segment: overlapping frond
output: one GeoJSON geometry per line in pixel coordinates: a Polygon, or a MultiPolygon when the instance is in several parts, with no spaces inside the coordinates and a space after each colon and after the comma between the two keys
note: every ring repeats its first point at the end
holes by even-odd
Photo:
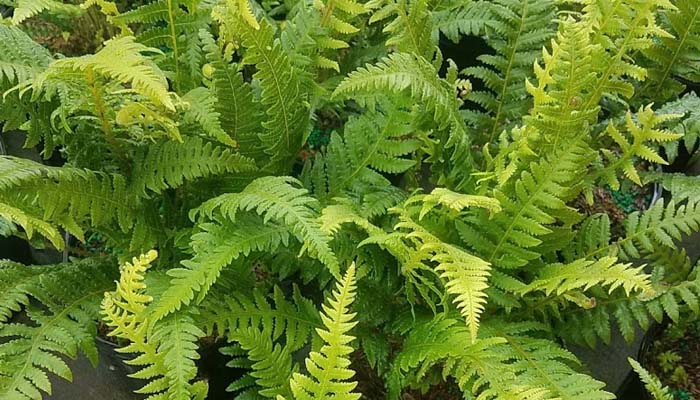
{"type": "Polygon", "coordinates": [[[207,73],[211,81],[210,86],[215,95],[215,110],[220,115],[218,119],[222,129],[237,143],[242,154],[258,159],[264,155],[260,141],[257,135],[261,129],[262,115],[259,102],[254,102],[253,90],[250,84],[245,82],[237,64],[231,64],[208,31],[203,30],[199,32],[208,64],[212,71],[207,73]]]}
{"type": "Polygon", "coordinates": [[[61,226],[78,237],[83,237],[83,230],[87,223],[95,227],[106,226],[114,223],[125,232],[134,226],[134,217],[138,212],[139,199],[128,191],[124,178],[118,175],[110,175],[82,169],[66,167],[48,167],[30,160],[4,156],[0,160],[0,202],[5,210],[16,210],[8,213],[16,223],[21,223],[23,217],[17,210],[26,215],[27,222],[24,226],[45,234],[60,247],[62,242],[55,237],[55,230],[37,221],[39,219],[55,226],[61,226]]]}
{"type": "Polygon", "coordinates": [[[490,218],[484,213],[474,213],[463,218],[457,226],[463,240],[476,251],[477,255],[501,268],[519,268],[540,257],[536,247],[542,243],[541,237],[552,232],[550,226],[559,220],[566,222],[570,218],[575,217],[575,211],[565,204],[570,197],[573,186],[583,169],[592,159],[592,154],[588,148],[579,145],[571,147],[550,159],[543,159],[536,163],[531,164],[529,169],[521,173],[519,179],[494,192],[494,196],[500,203],[502,210],[490,218]]]}
{"type": "MultiPolygon", "coordinates": [[[[624,222],[625,232],[624,237],[612,243],[612,245],[622,259],[631,259],[638,258],[642,254],[648,254],[660,247],[675,247],[676,240],[680,240],[682,236],[698,231],[700,227],[700,202],[696,200],[678,205],[672,200],[665,204],[663,200],[659,200],[646,211],[631,213],[624,222]]],[[[603,248],[596,250],[596,254],[602,254],[608,249],[603,248]]]]}
{"type": "Polygon", "coordinates": [[[388,115],[378,112],[365,114],[352,118],[345,124],[343,134],[333,133],[325,152],[317,155],[311,163],[307,164],[302,177],[308,187],[313,188],[313,192],[320,200],[324,201],[348,192],[354,192],[361,195],[368,195],[380,188],[390,186],[390,182],[382,173],[400,174],[415,165],[415,161],[406,157],[416,151],[420,146],[419,141],[411,137],[411,120],[408,113],[393,110],[388,115]]]}
{"type": "Polygon", "coordinates": [[[652,97],[658,101],[664,101],[678,95],[687,86],[682,82],[700,82],[700,67],[697,66],[696,55],[700,50],[700,9],[693,0],[677,0],[673,2],[675,9],[664,12],[661,18],[662,27],[673,36],[660,35],[655,43],[650,47],[643,51],[644,56],[653,62],[653,66],[648,68],[648,76],[641,94],[645,97],[652,97]]]}
{"type": "Polygon", "coordinates": [[[374,23],[379,21],[388,20],[383,31],[389,34],[386,43],[387,47],[395,48],[399,52],[420,56],[431,61],[436,50],[436,35],[434,35],[433,18],[430,12],[428,1],[424,0],[406,1],[384,0],[372,0],[367,3],[366,7],[373,10],[373,14],[368,23],[374,23]]]}
{"type": "Polygon", "coordinates": [[[198,319],[206,328],[206,332],[217,332],[222,335],[231,332],[245,332],[250,330],[264,332],[273,341],[283,340],[288,351],[296,351],[306,344],[316,328],[321,327],[322,323],[315,306],[310,300],[302,296],[298,288],[294,289],[291,300],[287,300],[282,290],[278,287],[274,288],[271,299],[267,298],[262,291],[256,290],[250,295],[230,295],[230,291],[225,287],[214,286],[211,293],[202,303],[202,308],[198,319]]]}
{"type": "Polygon", "coordinates": [[[274,37],[273,27],[267,21],[262,21],[258,30],[246,23],[237,24],[234,30],[242,39],[242,45],[245,50],[242,62],[256,65],[257,72],[252,76],[258,83],[261,91],[260,100],[267,117],[262,124],[263,130],[258,133],[268,157],[267,167],[272,171],[286,171],[296,157],[309,129],[309,111],[306,90],[300,79],[301,71],[296,68],[282,47],[279,40],[274,37]]]}
{"type": "Polygon", "coordinates": [[[398,398],[398,388],[417,381],[434,365],[443,365],[443,376],[454,376],[462,390],[481,400],[496,399],[522,400],[587,399],[614,399],[613,395],[603,390],[604,384],[576,371],[577,361],[574,355],[547,338],[546,326],[531,322],[509,323],[495,320],[485,324],[480,334],[482,338],[465,348],[464,341],[469,334],[459,322],[451,318],[437,317],[432,320],[416,325],[395,360],[391,383],[393,387],[391,399],[398,398]]]}
{"type": "Polygon", "coordinates": [[[488,6],[491,14],[487,28],[487,39],[490,46],[495,50],[495,54],[481,55],[479,59],[483,65],[467,68],[464,72],[470,76],[483,81],[488,91],[471,91],[466,99],[482,106],[487,113],[476,112],[467,114],[469,120],[489,143],[503,130],[516,124],[532,105],[523,81],[532,76],[532,65],[553,34],[552,23],[556,7],[552,0],[498,0],[488,6]]]}
{"type": "Polygon", "coordinates": [[[239,396],[261,396],[265,398],[291,397],[290,381],[292,377],[293,367],[292,355],[288,345],[283,345],[273,342],[268,332],[249,327],[233,331],[229,336],[230,340],[237,342],[234,346],[222,349],[223,353],[232,355],[241,354],[241,359],[234,359],[226,365],[237,367],[247,367],[251,370],[247,375],[231,383],[228,389],[237,391],[239,396]],[[242,358],[247,357],[249,365],[245,365],[242,358]]]}
{"type": "Polygon", "coordinates": [[[200,65],[204,58],[202,47],[198,31],[207,27],[209,20],[209,11],[207,7],[202,7],[195,3],[177,0],[160,0],[144,4],[139,7],[111,17],[110,21],[116,25],[141,24],[146,27],[139,34],[136,39],[146,46],[158,48],[167,48],[171,51],[164,53],[160,65],[173,73],[172,78],[175,89],[178,93],[182,93],[193,86],[200,83],[201,73],[200,65]]]}
{"type": "Polygon", "coordinates": [[[466,321],[466,323],[470,330],[472,342],[476,339],[479,326],[479,319],[485,308],[487,297],[485,291],[490,273],[490,263],[470,254],[458,247],[444,242],[411,220],[405,213],[395,228],[408,230],[407,236],[416,239],[419,251],[426,252],[432,256],[431,260],[437,264],[435,270],[445,282],[446,292],[455,296],[453,301],[466,321]]]}
{"type": "Polygon", "coordinates": [[[116,82],[129,85],[133,91],[142,95],[156,105],[175,112],[175,104],[172,94],[168,91],[169,85],[163,72],[158,68],[149,55],[161,52],[157,49],[148,47],[135,41],[133,37],[125,36],[107,41],[102,49],[94,54],[77,57],[66,58],[53,61],[45,72],[37,76],[30,86],[33,91],[33,95],[36,99],[43,91],[52,91],[51,87],[45,87],[55,81],[60,81],[63,74],[71,75],[70,71],[81,71],[87,74],[96,74],[104,76],[116,82]]]}
{"type": "MultiPolygon", "coordinates": [[[[334,97],[340,99],[352,97],[357,100],[371,100],[383,91],[389,91],[394,93],[407,95],[417,103],[422,105],[432,115],[438,127],[450,130],[449,140],[446,145],[464,151],[462,145],[469,142],[466,127],[463,119],[459,112],[460,102],[449,83],[439,77],[434,67],[425,59],[409,53],[392,53],[375,65],[368,65],[349,74],[338,86],[333,93],[334,97]]],[[[452,158],[458,158],[462,154],[453,154],[452,158]]]]}
{"type": "Polygon", "coordinates": [[[289,229],[298,239],[303,244],[302,253],[308,251],[309,255],[324,263],[334,276],[339,276],[339,262],[329,246],[330,237],[320,230],[320,223],[317,219],[318,215],[318,201],[309,195],[307,190],[299,187],[301,183],[294,178],[270,176],[257,179],[250,183],[242,192],[225,194],[205,202],[199,209],[199,214],[211,217],[216,212],[221,214],[225,218],[235,222],[239,211],[251,211],[264,216],[264,222],[276,221],[289,229]]]}
{"type": "Polygon", "coordinates": [[[167,141],[149,145],[136,153],[133,160],[133,180],[130,184],[131,189],[145,194],[146,189],[158,193],[167,188],[175,188],[180,186],[185,182],[204,177],[232,173],[250,172],[256,170],[254,162],[229,148],[215,145],[198,137],[185,137],[182,142],[167,141]]]}
{"type": "Polygon", "coordinates": [[[33,78],[36,74],[41,72],[53,59],[50,53],[43,47],[34,41],[24,32],[20,29],[16,27],[0,24],[0,82],[4,81],[8,83],[19,83],[33,78]]]}
{"type": "Polygon", "coordinates": [[[153,297],[147,294],[145,280],[146,271],[158,254],[153,250],[124,264],[121,269],[121,276],[115,291],[105,293],[102,302],[103,320],[112,330],[107,334],[128,341],[127,345],[117,350],[122,353],[135,354],[135,358],[125,361],[129,364],[142,367],[139,371],[132,373],[131,377],[150,381],[137,393],[147,394],[149,400],[174,399],[195,399],[202,400],[206,397],[207,386],[204,381],[192,382],[196,376],[197,370],[194,362],[198,357],[196,341],[205,334],[193,322],[192,318],[185,312],[173,315],[160,321],[153,326],[148,316],[147,308],[153,297]]]}
{"type": "MultiPolygon", "coordinates": [[[[619,292],[609,294],[602,290],[594,290],[589,293],[594,299],[595,308],[585,308],[569,309],[566,313],[554,312],[548,313],[554,317],[555,328],[560,336],[575,343],[584,344],[594,347],[599,339],[606,343],[610,341],[612,328],[616,327],[627,341],[632,341],[636,333],[636,326],[647,330],[651,320],[661,322],[666,315],[673,321],[678,321],[682,310],[696,314],[700,311],[700,279],[696,268],[682,274],[682,280],[656,282],[653,286],[655,294],[651,296],[642,293],[629,296],[619,292]]],[[[652,261],[652,265],[660,269],[664,267],[665,262],[652,261]]],[[[673,259],[674,265],[668,266],[672,269],[677,261],[673,259]]]]}
{"type": "Polygon", "coordinates": [[[87,259],[76,263],[69,263],[52,266],[26,266],[5,261],[0,266],[0,286],[5,287],[0,297],[0,313],[3,321],[0,325],[0,337],[4,339],[0,347],[0,397],[10,399],[24,399],[41,400],[43,392],[51,394],[51,387],[48,372],[68,380],[72,380],[72,373],[63,357],[75,358],[79,349],[88,357],[93,364],[97,364],[97,351],[94,340],[99,312],[98,302],[101,296],[112,284],[114,277],[114,269],[108,261],[87,259]],[[28,323],[8,322],[10,315],[23,309],[29,319],[28,323]]]}
{"type": "Polygon", "coordinates": [[[669,0],[633,0],[608,3],[586,0],[582,24],[592,31],[592,44],[600,47],[595,51],[599,61],[592,66],[597,75],[595,84],[590,92],[581,98],[584,109],[589,109],[595,106],[605,97],[614,99],[629,98],[634,92],[634,85],[625,78],[631,78],[639,81],[646,80],[648,73],[644,68],[634,64],[631,55],[639,51],[644,51],[652,46],[657,39],[672,36],[660,26],[657,14],[675,8],[669,0]]]}
{"type": "Polygon", "coordinates": [[[355,372],[349,368],[351,362],[348,356],[354,349],[349,345],[355,338],[348,333],[358,323],[353,321],[356,314],[349,311],[355,297],[356,284],[355,275],[355,267],[353,263],[348,268],[343,278],[337,282],[336,289],[328,300],[328,305],[324,304],[321,317],[324,327],[316,330],[325,344],[319,350],[311,352],[305,362],[309,374],[294,373],[290,382],[291,390],[295,400],[319,400],[323,399],[352,400],[360,399],[361,395],[352,391],[358,384],[351,380],[355,372]]]}
{"type": "Polygon", "coordinates": [[[152,308],[152,319],[157,320],[180,309],[185,305],[190,304],[195,297],[199,300],[203,299],[211,286],[215,283],[222,269],[240,257],[245,256],[255,251],[274,251],[278,246],[287,244],[290,236],[289,229],[281,224],[269,223],[263,223],[262,219],[247,215],[240,216],[234,221],[223,218],[219,218],[207,223],[201,223],[197,226],[200,231],[194,234],[192,238],[192,245],[195,255],[192,259],[183,261],[182,266],[169,270],[168,274],[171,278],[170,284],[152,308]]]}

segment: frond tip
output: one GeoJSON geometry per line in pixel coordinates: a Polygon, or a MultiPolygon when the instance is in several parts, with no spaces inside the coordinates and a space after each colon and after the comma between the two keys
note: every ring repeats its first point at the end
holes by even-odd
{"type": "Polygon", "coordinates": [[[121,269],[121,276],[115,291],[106,293],[102,302],[103,321],[113,330],[107,334],[128,341],[127,345],[117,350],[121,353],[138,354],[135,358],[128,360],[127,364],[144,367],[129,377],[150,381],[136,393],[150,394],[149,400],[164,399],[204,399],[208,388],[204,381],[193,381],[197,373],[195,361],[199,356],[197,352],[197,340],[205,334],[195,324],[186,311],[172,315],[156,324],[152,323],[146,310],[153,298],[146,292],[145,275],[146,271],[158,255],[154,249],[123,265],[121,269]]]}
{"type": "Polygon", "coordinates": [[[292,392],[296,400],[318,400],[322,399],[355,400],[360,398],[360,394],[352,392],[358,383],[350,380],[355,373],[349,367],[351,363],[348,356],[354,349],[348,345],[355,338],[347,334],[357,323],[353,321],[356,314],[348,311],[355,297],[356,284],[355,279],[355,267],[354,262],[348,269],[342,280],[337,283],[337,287],[327,305],[323,305],[324,312],[320,314],[326,329],[317,328],[317,332],[325,343],[318,352],[311,352],[305,363],[311,377],[295,372],[290,383],[292,392]]]}

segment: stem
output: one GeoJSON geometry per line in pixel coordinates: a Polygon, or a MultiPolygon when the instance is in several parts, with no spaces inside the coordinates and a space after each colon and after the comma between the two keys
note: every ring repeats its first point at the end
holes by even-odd
{"type": "Polygon", "coordinates": [[[167,0],[168,14],[168,24],[170,32],[172,43],[172,49],[173,51],[175,75],[174,80],[176,92],[180,93],[180,80],[179,61],[179,51],[177,41],[177,33],[175,27],[175,19],[172,0],[167,0]]]}
{"type": "Polygon", "coordinates": [[[107,117],[107,111],[101,91],[101,87],[99,83],[95,78],[94,72],[92,68],[86,68],[86,79],[90,88],[95,108],[95,113],[99,120],[107,142],[111,151],[117,158],[124,172],[129,171],[129,163],[123,148],[122,148],[115,135],[109,120],[107,117]]]}

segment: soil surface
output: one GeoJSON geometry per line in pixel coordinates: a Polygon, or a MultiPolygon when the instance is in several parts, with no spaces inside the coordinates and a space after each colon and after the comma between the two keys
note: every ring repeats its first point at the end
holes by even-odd
{"type": "Polygon", "coordinates": [[[700,321],[694,321],[683,326],[670,326],[661,332],[660,336],[653,342],[646,360],[646,366],[650,371],[660,378],[663,384],[671,388],[676,399],[683,400],[700,399],[700,321]]]}

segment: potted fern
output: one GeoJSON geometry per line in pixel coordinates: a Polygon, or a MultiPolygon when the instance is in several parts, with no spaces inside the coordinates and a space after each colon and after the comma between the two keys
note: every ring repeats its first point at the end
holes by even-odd
{"type": "Polygon", "coordinates": [[[104,237],[109,253],[38,269],[3,261],[0,283],[0,399],[38,399],[52,388],[47,373],[72,378],[65,359],[81,351],[94,359],[97,321],[101,321],[139,370],[131,376],[144,382],[139,392],[153,399],[202,399],[208,396],[208,382],[196,369],[202,337],[217,337],[229,343],[223,351],[243,377],[231,379],[229,389],[237,398],[308,399],[378,399],[460,397],[486,399],[610,399],[615,397],[561,343],[601,344],[616,330],[631,341],[637,326],[647,327],[652,320],[679,319],[678,307],[696,302],[700,292],[697,274],[678,274],[689,263],[675,241],[700,229],[700,198],[694,190],[631,213],[616,231],[606,214],[585,215],[575,199],[592,201],[595,188],[644,183],[639,164],[665,165],[660,148],[684,137],[673,125],[684,115],[658,111],[698,77],[692,54],[700,47],[699,17],[691,0],[618,0],[613,7],[599,1],[509,0],[481,1],[374,0],[262,1],[157,1],[128,9],[106,0],[89,0],[78,7],[54,1],[12,3],[13,15],[0,21],[1,118],[6,129],[24,129],[29,147],[41,145],[45,157],[57,150],[68,160],[61,168],[11,156],[0,157],[0,216],[30,237],[40,235],[61,250],[65,232],[83,241],[87,231],[104,237]],[[100,11],[113,34],[94,52],[65,58],[36,43],[22,27],[30,19],[68,11],[74,14],[100,11]],[[481,36],[494,51],[479,58],[481,64],[461,71],[437,49],[439,37],[481,36]],[[307,141],[328,115],[334,116],[327,139],[307,141]],[[7,322],[20,309],[33,320],[29,325],[7,322]]]}

